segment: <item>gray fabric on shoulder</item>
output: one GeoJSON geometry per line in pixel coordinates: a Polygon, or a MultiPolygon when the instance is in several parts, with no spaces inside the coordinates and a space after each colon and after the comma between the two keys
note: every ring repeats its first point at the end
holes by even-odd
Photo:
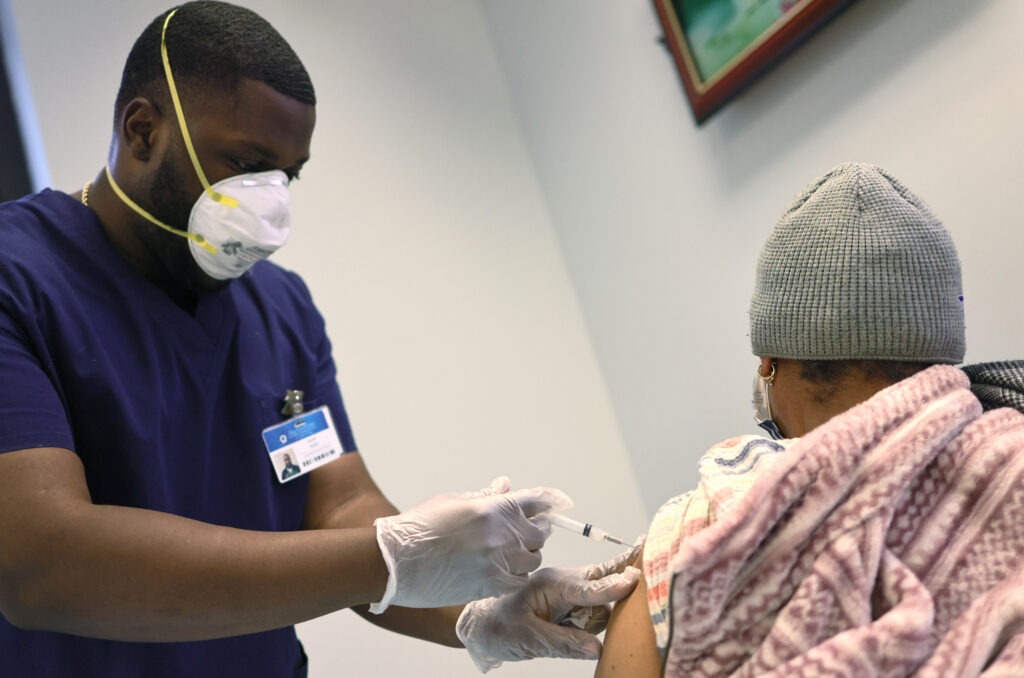
{"type": "Polygon", "coordinates": [[[1024,360],[1015,360],[980,363],[961,367],[970,377],[972,391],[982,403],[985,410],[995,409],[1001,407],[1011,407],[1024,413],[1024,360]]]}

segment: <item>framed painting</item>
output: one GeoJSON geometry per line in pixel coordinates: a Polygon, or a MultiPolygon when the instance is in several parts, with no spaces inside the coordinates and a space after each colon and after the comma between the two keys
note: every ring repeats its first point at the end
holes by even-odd
{"type": "Polygon", "coordinates": [[[855,0],[653,0],[665,33],[667,45],[674,57],[696,121],[699,125],[855,0]]]}

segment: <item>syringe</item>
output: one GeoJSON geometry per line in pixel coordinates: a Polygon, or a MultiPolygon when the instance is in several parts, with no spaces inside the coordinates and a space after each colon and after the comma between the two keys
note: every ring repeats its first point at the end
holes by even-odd
{"type": "Polygon", "coordinates": [[[557,513],[549,511],[539,515],[546,519],[552,524],[576,533],[594,541],[606,541],[625,546],[629,546],[626,543],[610,535],[604,530],[593,526],[592,524],[579,522],[557,513]]]}

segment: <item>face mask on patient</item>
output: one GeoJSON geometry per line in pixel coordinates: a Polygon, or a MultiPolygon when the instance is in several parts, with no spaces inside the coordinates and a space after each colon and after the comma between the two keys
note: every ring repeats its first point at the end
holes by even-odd
{"type": "Polygon", "coordinates": [[[769,376],[765,377],[760,374],[760,366],[757,368],[753,385],[753,396],[752,401],[754,412],[754,418],[757,425],[769,434],[773,440],[784,439],[784,435],[772,418],[769,396],[769,388],[775,377],[775,367],[773,363],[769,376]]]}

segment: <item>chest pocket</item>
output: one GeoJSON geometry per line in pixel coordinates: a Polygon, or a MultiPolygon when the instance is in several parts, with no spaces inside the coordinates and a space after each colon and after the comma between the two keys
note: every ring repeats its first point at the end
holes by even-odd
{"type": "MultiPolygon", "coordinates": [[[[260,419],[263,429],[281,423],[290,418],[293,414],[284,412],[285,402],[284,394],[260,397],[259,396],[258,401],[260,412],[260,419]]],[[[303,398],[301,402],[302,404],[302,413],[308,412],[318,407],[322,404],[318,399],[303,398]]]]}

